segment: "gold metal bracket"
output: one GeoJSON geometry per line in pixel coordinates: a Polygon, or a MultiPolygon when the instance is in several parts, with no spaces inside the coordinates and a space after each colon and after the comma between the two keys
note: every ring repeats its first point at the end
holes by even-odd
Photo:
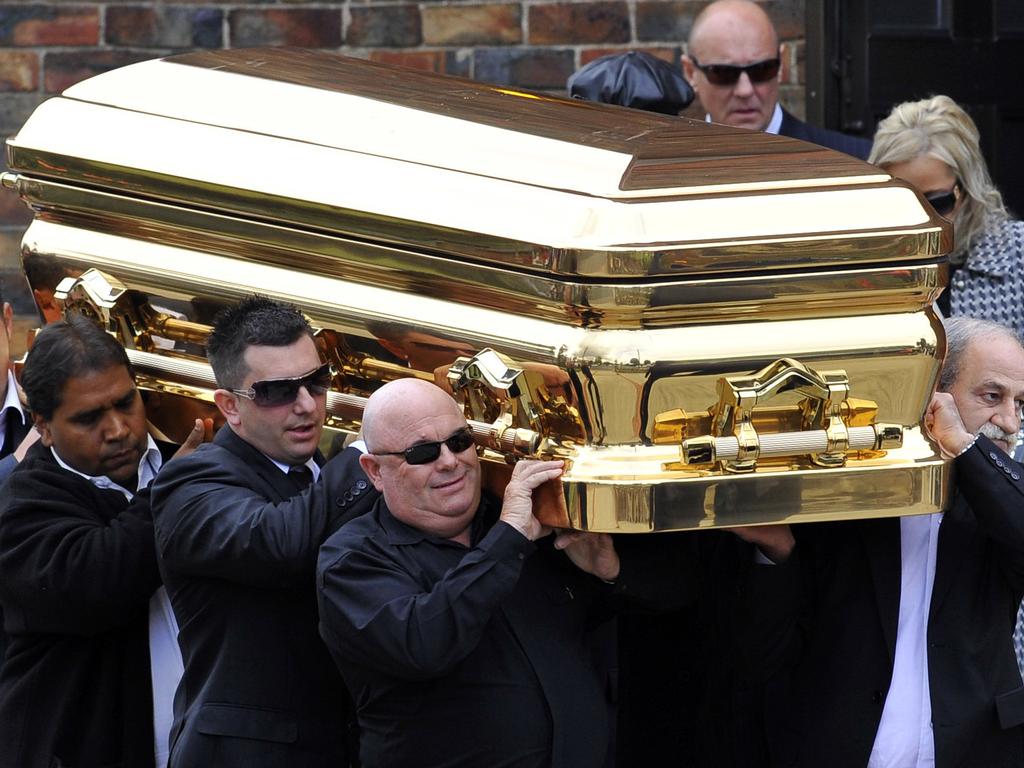
{"type": "Polygon", "coordinates": [[[682,465],[704,465],[718,463],[722,470],[730,472],[752,472],[760,458],[806,455],[817,466],[838,467],[845,465],[850,452],[857,450],[884,450],[900,447],[903,437],[902,426],[874,423],[877,404],[849,397],[850,385],[845,371],[817,371],[791,358],[782,358],[749,376],[722,377],[718,382],[719,401],[707,411],[688,414],[678,409],[655,416],[654,443],[680,442],[682,465]],[[787,391],[803,396],[795,406],[780,406],[769,402],[787,391]],[[688,438],[687,435],[704,429],[711,433],[688,438]]]}
{"type": "Polygon", "coordinates": [[[492,349],[486,348],[471,357],[459,357],[449,368],[447,381],[453,392],[464,403],[467,418],[495,424],[504,423],[508,429],[549,437],[538,442],[536,452],[556,453],[561,442],[572,444],[585,442],[585,427],[565,385],[565,372],[555,367],[532,363],[519,365],[492,349]],[[558,434],[558,441],[549,438],[558,434]]]}
{"type": "Polygon", "coordinates": [[[539,429],[539,421],[528,391],[520,386],[523,369],[514,366],[508,358],[488,347],[471,357],[459,357],[450,366],[447,376],[448,383],[454,393],[464,399],[467,415],[478,420],[492,421],[509,412],[493,394],[500,393],[501,399],[514,401],[516,411],[521,415],[522,426],[539,429]]]}
{"type": "Polygon", "coordinates": [[[158,348],[173,348],[177,344],[184,345],[186,349],[203,346],[210,330],[209,326],[177,318],[152,306],[140,295],[128,290],[118,279],[92,267],[78,277],[65,277],[56,286],[54,295],[65,316],[70,312],[79,313],[92,319],[113,335],[127,348],[151,351],[158,348]]]}

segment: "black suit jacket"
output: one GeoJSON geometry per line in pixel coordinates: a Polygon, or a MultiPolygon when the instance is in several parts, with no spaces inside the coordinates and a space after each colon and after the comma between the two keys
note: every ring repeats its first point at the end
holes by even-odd
{"type": "MultiPolygon", "coordinates": [[[[7,478],[17,465],[13,453],[32,427],[30,416],[25,412],[23,419],[9,413],[6,422],[4,443],[0,450],[0,496],[4,493],[3,484],[7,478]]],[[[3,630],[3,618],[2,607],[0,607],[0,665],[1,667],[6,653],[7,637],[3,630]]]]}
{"type": "Polygon", "coordinates": [[[820,128],[800,121],[787,111],[783,109],[783,118],[779,133],[781,135],[802,140],[839,151],[866,161],[871,151],[872,144],[870,140],[820,128]]]}
{"type": "Polygon", "coordinates": [[[0,449],[0,485],[4,482],[16,465],[13,455],[14,451],[26,436],[32,427],[31,417],[27,413],[23,414],[24,418],[19,418],[10,412],[6,420],[5,433],[5,439],[3,445],[0,449]]]}
{"type": "MultiPolygon", "coordinates": [[[[1024,690],[1010,639],[1024,582],[1024,470],[984,437],[954,463],[960,491],[941,522],[927,633],[929,677],[937,768],[1024,766],[1024,690]]],[[[791,691],[793,703],[780,743],[783,765],[863,768],[869,757],[892,676],[899,609],[901,560],[899,519],[885,519],[799,526],[797,552],[803,572],[805,637],[791,691]]]]}
{"type": "Polygon", "coordinates": [[[146,768],[154,763],[153,717],[148,644],[148,603],[159,582],[147,491],[140,491],[130,503],[116,490],[100,488],[57,464],[48,448],[37,442],[11,475],[0,498],[0,595],[10,642],[7,659],[0,673],[0,768],[52,768],[56,766],[146,768]]]}
{"type": "Polygon", "coordinates": [[[179,625],[185,672],[175,698],[175,722],[171,734],[171,767],[182,768],[278,766],[312,768],[348,765],[346,722],[351,717],[345,688],[317,631],[315,566],[319,544],[342,523],[370,508],[377,494],[358,465],[358,451],[349,448],[324,465],[320,479],[301,494],[277,466],[225,426],[211,443],[166,467],[153,487],[153,509],[160,566],[179,625]]]}

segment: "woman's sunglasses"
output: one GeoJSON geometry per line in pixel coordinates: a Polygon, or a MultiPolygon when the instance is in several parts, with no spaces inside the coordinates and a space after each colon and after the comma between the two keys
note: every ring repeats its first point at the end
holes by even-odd
{"type": "Polygon", "coordinates": [[[723,64],[713,64],[703,65],[698,62],[696,58],[691,56],[690,59],[695,67],[703,73],[711,84],[721,86],[730,86],[736,84],[741,74],[745,72],[752,83],[762,83],[777,77],[781,62],[779,58],[769,59],[742,66],[723,64]]]}
{"type": "Polygon", "coordinates": [[[944,217],[948,217],[954,210],[961,195],[961,186],[958,179],[949,192],[926,195],[926,199],[931,205],[937,214],[944,217]]]}
{"type": "Polygon", "coordinates": [[[414,465],[420,465],[433,462],[440,456],[442,443],[455,455],[463,452],[475,444],[472,432],[467,426],[442,441],[419,443],[403,451],[391,452],[370,452],[376,455],[387,455],[402,456],[407,464],[414,465]]]}
{"type": "Polygon", "coordinates": [[[334,373],[330,363],[326,363],[311,372],[298,377],[262,380],[253,383],[249,389],[230,389],[233,394],[252,400],[256,406],[268,408],[293,404],[297,398],[300,388],[305,387],[310,394],[316,396],[325,394],[332,384],[334,373]]]}

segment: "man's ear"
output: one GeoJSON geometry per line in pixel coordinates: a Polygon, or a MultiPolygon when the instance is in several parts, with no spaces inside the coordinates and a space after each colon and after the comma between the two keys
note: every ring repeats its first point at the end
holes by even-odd
{"type": "Polygon", "coordinates": [[[2,323],[9,341],[13,334],[13,310],[10,304],[6,302],[3,302],[2,309],[2,323]]]}
{"type": "Polygon", "coordinates": [[[688,55],[685,54],[681,56],[681,65],[684,77],[694,90],[696,92],[695,74],[696,70],[692,60],[688,55]]]}
{"type": "Polygon", "coordinates": [[[777,81],[781,84],[784,70],[786,69],[784,56],[785,52],[785,46],[780,42],[778,50],[778,55],[780,63],[779,70],[777,76],[777,81]]]}
{"type": "Polygon", "coordinates": [[[239,426],[241,419],[238,407],[238,396],[228,390],[217,388],[214,393],[214,402],[224,416],[227,423],[233,427],[239,426]]]}
{"type": "Polygon", "coordinates": [[[36,429],[40,435],[40,439],[44,446],[48,447],[52,447],[53,443],[52,434],[50,430],[49,422],[41,416],[37,414],[33,414],[33,421],[36,429]]]}
{"type": "Polygon", "coordinates": [[[362,468],[374,486],[378,491],[383,492],[380,465],[379,460],[372,454],[365,453],[360,456],[359,461],[362,468]]]}

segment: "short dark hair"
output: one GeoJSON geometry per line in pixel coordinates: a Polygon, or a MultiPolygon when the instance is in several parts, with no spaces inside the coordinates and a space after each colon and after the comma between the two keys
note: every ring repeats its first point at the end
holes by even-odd
{"type": "Polygon", "coordinates": [[[123,366],[134,380],[134,371],[123,347],[93,321],[79,314],[70,314],[66,319],[46,325],[36,336],[26,358],[21,377],[21,383],[31,410],[46,420],[52,419],[54,413],[60,406],[65,386],[69,380],[96,371],[103,371],[112,366],[123,366]]]}
{"type": "Polygon", "coordinates": [[[222,309],[214,318],[213,329],[206,343],[207,356],[213,369],[218,385],[224,388],[240,387],[248,371],[243,357],[247,348],[254,345],[281,347],[291,345],[304,335],[313,338],[313,331],[308,321],[294,305],[276,301],[264,296],[254,295],[245,298],[235,306],[222,309]]]}
{"type": "Polygon", "coordinates": [[[938,384],[938,390],[945,392],[950,390],[960,376],[963,355],[973,342],[991,338],[1004,338],[1013,341],[1022,346],[1021,339],[1011,328],[995,322],[963,316],[944,318],[943,323],[946,336],[946,353],[938,384]]]}

